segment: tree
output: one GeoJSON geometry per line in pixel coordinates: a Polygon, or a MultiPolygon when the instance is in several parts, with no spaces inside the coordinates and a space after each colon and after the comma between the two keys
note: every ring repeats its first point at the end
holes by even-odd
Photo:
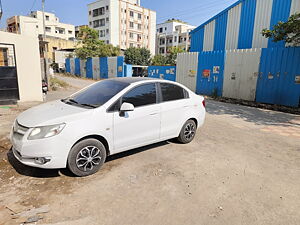
{"type": "Polygon", "coordinates": [[[162,66],[167,65],[167,57],[163,55],[155,55],[152,59],[152,65],[157,66],[162,66]]]}
{"type": "Polygon", "coordinates": [[[167,64],[170,65],[176,65],[177,55],[179,53],[181,53],[186,52],[180,47],[173,47],[169,49],[169,53],[167,57],[167,64]]]}
{"type": "Polygon", "coordinates": [[[125,63],[135,65],[147,66],[150,65],[151,58],[151,54],[149,50],[145,48],[141,48],[131,47],[127,49],[126,49],[124,53],[125,57],[125,63]]]}
{"type": "Polygon", "coordinates": [[[290,43],[294,45],[299,45],[300,43],[300,13],[297,13],[291,16],[290,16],[287,22],[283,22],[281,21],[276,24],[273,28],[272,30],[268,29],[263,29],[262,34],[264,37],[268,38],[272,38],[274,42],[285,41],[286,43],[290,43]]]}
{"type": "Polygon", "coordinates": [[[92,57],[104,57],[117,56],[121,53],[119,47],[114,47],[113,45],[109,44],[105,44],[104,41],[99,40],[99,36],[98,31],[88,27],[82,27],[80,30],[79,36],[82,44],[82,46],[75,49],[75,53],[78,58],[84,59],[92,57]]]}

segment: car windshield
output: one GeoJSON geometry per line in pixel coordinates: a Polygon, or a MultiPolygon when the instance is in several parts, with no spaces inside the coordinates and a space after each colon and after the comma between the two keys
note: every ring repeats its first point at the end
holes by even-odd
{"type": "Polygon", "coordinates": [[[104,104],[114,96],[128,86],[130,84],[114,80],[105,80],[96,83],[89,87],[73,95],[66,99],[61,100],[68,104],[76,105],[84,107],[93,108],[99,107],[100,106],[104,104]]]}

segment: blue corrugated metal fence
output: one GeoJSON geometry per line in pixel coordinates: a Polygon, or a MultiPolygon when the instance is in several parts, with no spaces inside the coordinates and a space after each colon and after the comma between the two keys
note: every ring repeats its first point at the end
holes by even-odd
{"type": "Polygon", "coordinates": [[[222,96],[223,82],[224,64],[225,52],[223,51],[216,51],[212,52],[203,52],[199,53],[198,60],[198,70],[197,79],[196,92],[197,94],[212,95],[222,96]]]}
{"type": "MultiPolygon", "coordinates": [[[[96,79],[100,79],[98,78],[104,79],[108,78],[108,57],[102,57],[100,58],[89,58],[84,62],[78,58],[72,59],[68,58],[65,60],[66,68],[66,72],[71,73],[78,76],[86,76],[87,78],[96,79]],[[81,68],[83,66],[86,68],[81,68]],[[74,70],[71,69],[74,68],[74,70]],[[80,74],[83,73],[85,74],[80,74]]],[[[119,77],[132,76],[132,68],[131,70],[129,66],[127,69],[125,74],[125,66],[124,57],[122,56],[118,56],[117,59],[117,64],[115,70],[116,71],[115,77],[119,77]]]]}
{"type": "Polygon", "coordinates": [[[300,48],[274,48],[270,49],[263,49],[261,59],[259,75],[257,83],[256,100],[258,102],[283,105],[296,107],[299,105],[300,95],[300,85],[297,81],[297,76],[300,76],[300,48]]]}
{"type": "Polygon", "coordinates": [[[167,79],[165,80],[175,81],[176,79],[176,66],[149,66],[148,69],[148,77],[156,78],[167,79]]]}

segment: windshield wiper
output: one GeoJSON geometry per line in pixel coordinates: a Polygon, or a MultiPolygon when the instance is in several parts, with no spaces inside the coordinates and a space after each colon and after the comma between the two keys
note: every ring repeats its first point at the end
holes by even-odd
{"type": "Polygon", "coordinates": [[[98,106],[91,104],[81,104],[77,103],[80,105],[89,107],[93,108],[97,108],[98,106]]]}
{"type": "Polygon", "coordinates": [[[70,99],[63,99],[62,101],[66,103],[67,104],[76,104],[76,105],[88,107],[92,108],[96,108],[99,106],[97,105],[90,104],[80,103],[73,99],[68,98],[70,99]]]}

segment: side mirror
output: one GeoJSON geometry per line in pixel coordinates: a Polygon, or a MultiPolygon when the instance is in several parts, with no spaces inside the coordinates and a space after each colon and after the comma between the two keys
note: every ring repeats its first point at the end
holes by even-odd
{"type": "Polygon", "coordinates": [[[124,102],[121,106],[120,111],[121,112],[135,111],[134,110],[134,105],[133,104],[124,102]]]}

